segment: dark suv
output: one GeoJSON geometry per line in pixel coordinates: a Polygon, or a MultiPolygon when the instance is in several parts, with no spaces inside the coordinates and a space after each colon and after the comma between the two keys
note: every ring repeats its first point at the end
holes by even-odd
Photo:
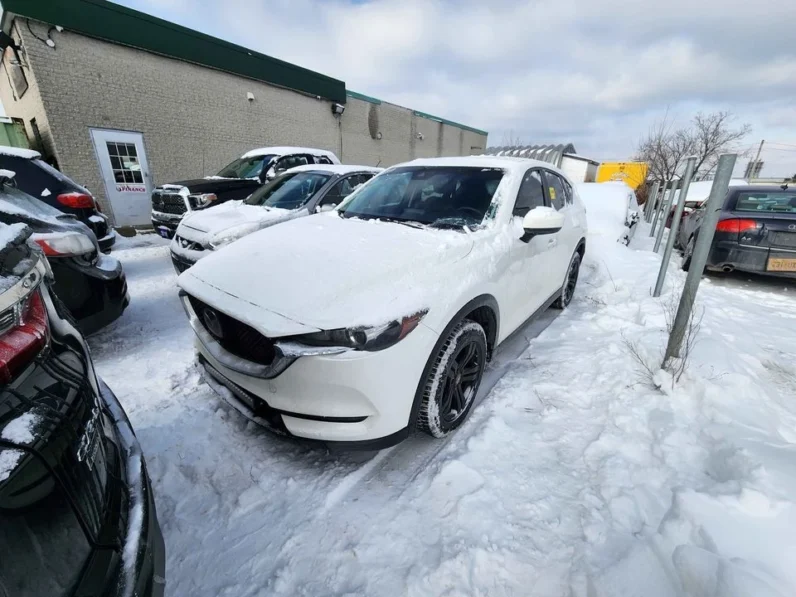
{"type": "Polygon", "coordinates": [[[159,186],[152,192],[152,209],[151,218],[154,229],[164,238],[173,238],[181,219],[187,212],[222,203],[229,200],[244,199],[259,187],[284,172],[294,167],[313,164],[340,164],[338,158],[331,152],[319,149],[296,147],[265,147],[249,151],[220,170],[217,175],[199,179],[182,181],[159,186]]]}
{"type": "MultiPolygon", "coordinates": [[[[778,276],[796,278],[796,189],[785,184],[781,186],[731,186],[724,200],[706,266],[708,270],[729,272],[735,270],[778,276]]],[[[689,270],[696,240],[702,229],[706,203],[702,203],[684,218],[679,233],[679,244],[684,248],[683,269],[689,270]]]]}
{"type": "Polygon", "coordinates": [[[0,168],[15,172],[14,184],[22,191],[65,213],[73,215],[90,228],[96,237],[101,251],[108,254],[116,240],[116,233],[110,225],[106,216],[102,214],[96,201],[89,191],[42,160],[40,155],[37,151],[4,146],[0,146],[0,168]]]}
{"type": "Polygon", "coordinates": [[[49,289],[50,277],[45,257],[26,240],[31,231],[22,224],[0,226],[0,331],[0,593],[3,597],[120,596],[161,597],[164,590],[165,550],[146,467],[138,441],[118,400],[95,372],[86,343],[49,289]]]}

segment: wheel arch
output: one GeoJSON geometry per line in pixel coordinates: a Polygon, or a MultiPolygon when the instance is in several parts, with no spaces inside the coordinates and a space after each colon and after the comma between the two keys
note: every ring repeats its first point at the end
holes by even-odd
{"type": "Polygon", "coordinates": [[[582,237],[579,241],[575,250],[575,251],[579,253],[582,260],[585,256],[586,248],[586,239],[582,237]]]}
{"type": "Polygon", "coordinates": [[[483,326],[487,339],[487,361],[490,359],[496,346],[499,332],[500,314],[497,300],[492,294],[482,294],[470,300],[457,311],[440,334],[433,348],[428,357],[418,382],[408,422],[411,429],[415,426],[422,401],[424,382],[433,366],[435,357],[442,347],[453,328],[465,319],[471,319],[483,326]]]}

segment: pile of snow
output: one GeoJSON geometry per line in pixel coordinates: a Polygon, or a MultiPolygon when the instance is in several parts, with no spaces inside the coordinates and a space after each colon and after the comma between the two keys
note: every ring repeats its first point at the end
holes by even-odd
{"type": "Polygon", "coordinates": [[[709,277],[702,281],[696,308],[705,315],[687,371],[677,384],[658,370],[670,312],[685,277],[673,262],[662,299],[650,297],[661,257],[640,248],[649,230],[644,222],[628,248],[616,243],[616,220],[594,206],[589,206],[590,235],[575,299],[529,347],[460,429],[443,442],[419,436],[378,454],[331,454],[268,434],[225,405],[202,380],[193,355],[193,334],[182,313],[166,245],[154,236],[150,245],[117,249],[127,273],[132,302],[121,319],[90,339],[98,372],[114,388],[129,414],[145,452],[166,542],[169,592],[175,595],[328,595],[385,596],[488,595],[696,597],[789,597],[796,594],[796,377],[796,296],[793,285],[781,280],[747,280],[742,277],[709,277]]]}
{"type": "Polygon", "coordinates": [[[42,418],[39,414],[32,412],[27,412],[12,420],[5,425],[0,436],[5,440],[20,445],[32,443],[36,437],[34,430],[40,423],[42,418]]]}
{"type": "Polygon", "coordinates": [[[602,183],[577,183],[577,190],[586,208],[590,235],[610,238],[627,245],[633,236],[636,226],[640,219],[638,203],[633,189],[624,182],[606,182],[602,183]]]}

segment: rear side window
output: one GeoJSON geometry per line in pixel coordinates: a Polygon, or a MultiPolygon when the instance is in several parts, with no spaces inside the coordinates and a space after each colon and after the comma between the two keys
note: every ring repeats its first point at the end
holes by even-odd
{"type": "Polygon", "coordinates": [[[544,191],[544,185],[540,170],[530,170],[525,175],[521,184],[518,194],[513,213],[514,215],[524,217],[532,208],[545,206],[544,191]]]}
{"type": "Polygon", "coordinates": [[[554,173],[549,171],[545,171],[545,177],[548,193],[552,206],[557,210],[562,209],[566,204],[566,193],[564,188],[562,179],[554,173]]]}
{"type": "Polygon", "coordinates": [[[324,156],[316,156],[315,158],[315,162],[319,164],[324,164],[328,165],[332,164],[332,162],[328,157],[324,156]]]}
{"type": "Polygon", "coordinates": [[[792,191],[772,192],[760,192],[750,191],[748,192],[740,192],[737,198],[735,211],[746,212],[769,213],[796,213],[796,192],[792,191]]]}

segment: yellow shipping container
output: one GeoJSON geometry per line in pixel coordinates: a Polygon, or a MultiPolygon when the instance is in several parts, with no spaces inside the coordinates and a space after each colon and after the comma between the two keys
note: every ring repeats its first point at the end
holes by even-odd
{"type": "Polygon", "coordinates": [[[620,181],[624,182],[635,190],[645,181],[649,165],[645,162],[604,162],[600,164],[597,174],[596,182],[620,181]]]}

